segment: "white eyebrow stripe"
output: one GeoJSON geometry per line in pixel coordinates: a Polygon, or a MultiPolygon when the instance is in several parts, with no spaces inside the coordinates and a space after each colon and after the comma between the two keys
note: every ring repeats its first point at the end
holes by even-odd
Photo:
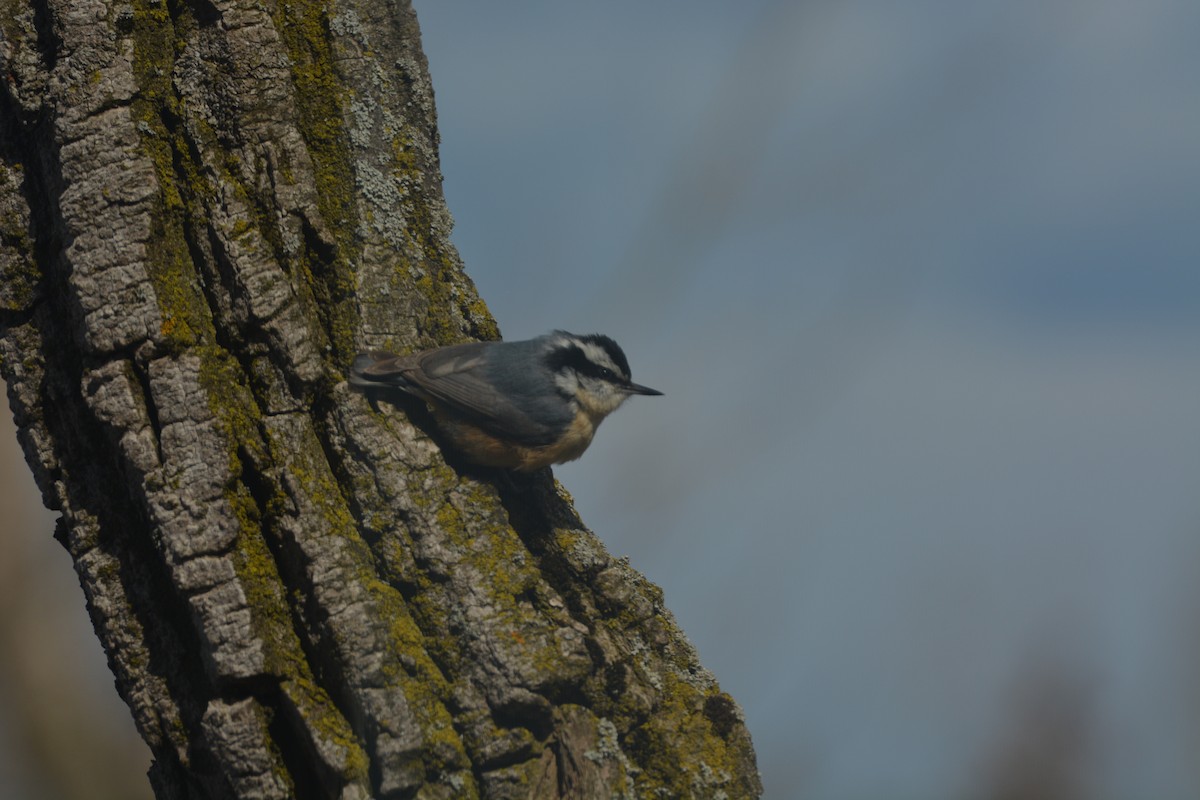
{"type": "Polygon", "coordinates": [[[608,368],[615,372],[620,373],[621,371],[614,363],[605,349],[593,343],[580,341],[578,344],[588,359],[597,365],[608,368]]]}

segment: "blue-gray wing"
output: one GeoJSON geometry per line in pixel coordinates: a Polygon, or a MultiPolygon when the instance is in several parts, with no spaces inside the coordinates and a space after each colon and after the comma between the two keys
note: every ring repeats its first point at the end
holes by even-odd
{"type": "Polygon", "coordinates": [[[487,355],[487,348],[500,346],[515,347],[518,343],[475,342],[444,347],[405,356],[397,356],[386,353],[366,353],[357,357],[351,372],[351,383],[356,386],[394,388],[429,401],[496,436],[530,446],[539,446],[554,442],[573,414],[552,396],[545,397],[539,392],[530,392],[517,371],[499,368],[487,355]]]}

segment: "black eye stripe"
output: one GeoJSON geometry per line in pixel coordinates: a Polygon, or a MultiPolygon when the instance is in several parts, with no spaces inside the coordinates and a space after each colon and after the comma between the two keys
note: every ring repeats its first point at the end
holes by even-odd
{"type": "Polygon", "coordinates": [[[573,345],[554,350],[549,356],[549,362],[552,369],[556,371],[566,368],[572,369],[582,375],[598,378],[612,380],[618,377],[616,373],[610,369],[597,364],[589,359],[580,347],[573,345]]]}
{"type": "Polygon", "coordinates": [[[605,351],[616,367],[616,372],[622,375],[627,376],[631,374],[628,362],[624,353],[614,340],[601,334],[591,334],[580,338],[580,340],[599,347],[605,351]]]}

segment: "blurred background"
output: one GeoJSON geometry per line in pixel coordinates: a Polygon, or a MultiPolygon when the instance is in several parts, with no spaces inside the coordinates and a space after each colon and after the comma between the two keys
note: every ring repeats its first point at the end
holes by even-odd
{"type": "MultiPolygon", "coordinates": [[[[746,710],[768,798],[962,800],[1180,800],[1200,796],[1200,54],[1200,5],[1160,0],[721,2],[496,3],[416,0],[439,107],[445,187],[460,252],[507,338],[525,338],[557,327],[613,334],[629,354],[635,379],[666,392],[662,399],[636,398],[607,424],[585,459],[555,470],[606,545],[657,583],[706,664],[746,710]]],[[[145,796],[146,761],[87,623],[81,592],[5,425],[0,431],[9,531],[0,541],[0,781],[28,798],[145,796]],[[54,721],[64,706],[92,710],[85,726],[54,721]],[[71,765],[61,764],[60,737],[70,737],[71,765]]]]}

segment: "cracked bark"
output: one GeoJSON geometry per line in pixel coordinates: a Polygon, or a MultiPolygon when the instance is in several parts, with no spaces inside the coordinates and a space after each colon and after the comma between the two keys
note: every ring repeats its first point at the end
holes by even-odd
{"type": "Polygon", "coordinates": [[[703,668],[652,584],[604,550],[547,473],[519,492],[443,457],[423,408],[372,404],[346,387],[343,369],[360,347],[410,349],[499,334],[448,240],[450,221],[441,193],[432,94],[414,13],[406,2],[276,3],[257,0],[4,0],[0,37],[0,362],[25,453],[48,506],[62,512],[57,536],[71,554],[118,687],[155,758],[149,779],[161,798],[388,797],[751,797],[761,790],[741,711],[703,668]]]}

